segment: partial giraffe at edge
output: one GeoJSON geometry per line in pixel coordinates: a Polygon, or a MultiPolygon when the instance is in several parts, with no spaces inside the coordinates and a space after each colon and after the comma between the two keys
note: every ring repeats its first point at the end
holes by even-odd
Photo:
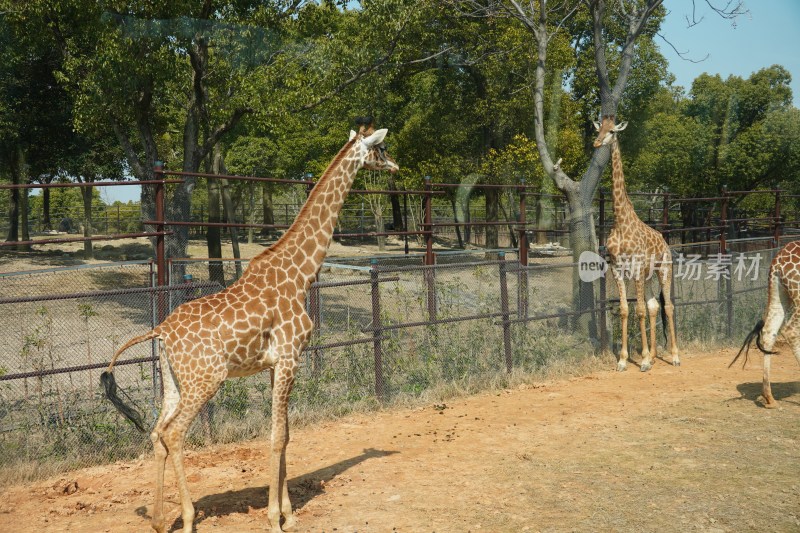
{"type": "MultiPolygon", "coordinates": [[[[387,153],[384,141],[387,129],[374,130],[370,119],[361,119],[359,132],[351,131],[349,140],[338,153],[319,179],[292,225],[278,241],[250,261],[248,268],[236,282],[220,292],[193,300],[180,306],[150,332],[130,340],[117,351],[101,380],[111,401],[119,408],[122,402],[116,395],[112,369],[119,355],[129,347],[149,339],[158,338],[164,389],[162,409],[151,436],[155,451],[156,493],[151,525],[159,533],[166,529],[163,501],[166,457],[171,457],[180,495],[184,533],[192,533],[195,514],[183,466],[183,448],[186,434],[194,418],[227,378],[248,376],[269,368],[272,374],[272,425],[269,479],[268,519],[273,533],[288,531],[295,525],[286,479],[286,448],[289,440],[288,401],[300,363],[300,356],[315,326],[305,309],[305,296],[327,253],[339,213],[359,169],[398,171],[398,166],[387,153]]],[[[130,418],[131,410],[119,409],[130,418]]]]}
{"type": "Polygon", "coordinates": [[[656,329],[656,318],[660,308],[665,324],[665,338],[669,334],[668,340],[674,366],[680,366],[680,361],[674,319],[674,305],[671,298],[672,264],[671,250],[661,234],[640,220],[626,192],[622,163],[617,134],[628,126],[626,122],[616,125],[614,116],[604,116],[601,123],[594,123],[598,133],[593,145],[595,149],[610,144],[612,152],[612,193],[614,221],[606,246],[611,261],[610,270],[618,288],[620,303],[621,331],[621,346],[617,371],[626,371],[628,358],[628,324],[629,308],[621,262],[629,261],[631,265],[639,265],[631,273],[635,286],[637,299],[636,312],[640,322],[642,345],[642,360],[640,368],[643,372],[650,369],[657,354],[656,329]],[[659,299],[654,296],[645,301],[645,281],[655,273],[660,286],[659,299]],[[650,319],[650,344],[648,348],[646,326],[647,313],[650,319]]]}
{"type": "Polygon", "coordinates": [[[768,275],[768,291],[767,302],[763,316],[746,338],[741,348],[730,364],[729,369],[744,352],[744,363],[746,364],[751,344],[755,341],[757,347],[764,354],[762,388],[765,408],[776,408],[778,404],[772,393],[770,380],[771,356],[777,353],[773,349],[780,332],[789,342],[795,357],[800,365],[800,313],[797,312],[800,307],[800,241],[793,241],[784,246],[776,255],[771,262],[768,275]]]}

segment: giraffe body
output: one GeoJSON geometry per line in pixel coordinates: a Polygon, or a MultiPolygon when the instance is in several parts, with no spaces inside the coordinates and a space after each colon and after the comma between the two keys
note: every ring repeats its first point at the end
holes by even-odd
{"type": "Polygon", "coordinates": [[[352,131],[350,138],[320,178],[293,224],[277,242],[253,259],[239,280],[220,292],[193,300],[178,307],[152,331],[129,341],[116,352],[108,369],[109,375],[118,356],[131,345],[153,338],[160,338],[160,358],[164,387],[162,410],[151,435],[156,458],[156,495],[151,527],[160,533],[166,531],[163,504],[164,469],[167,457],[171,457],[180,494],[184,533],[192,532],[194,512],[183,467],[183,446],[186,433],[193,419],[226,379],[251,375],[267,369],[272,371],[272,430],[268,516],[273,533],[290,530],[295,522],[288,494],[285,453],[289,438],[287,410],[289,397],[300,362],[300,356],[315,325],[304,308],[306,294],[324,260],[341,207],[359,169],[398,171],[397,164],[387,155],[383,141],[387,130],[376,130],[364,123],[359,132],[352,131]]]}
{"type": "Polygon", "coordinates": [[[768,295],[766,307],[762,319],[748,336],[742,348],[732,362],[736,361],[745,349],[749,349],[751,341],[755,339],[758,347],[764,354],[762,392],[765,408],[775,408],[778,404],[772,394],[770,379],[771,358],[778,335],[781,332],[788,341],[796,359],[800,364],[800,313],[797,312],[800,307],[800,241],[794,241],[787,244],[777,253],[770,265],[768,276],[768,295]]]}
{"type": "Polygon", "coordinates": [[[660,308],[658,292],[654,290],[656,281],[660,286],[660,292],[664,301],[664,312],[669,333],[669,341],[673,365],[680,366],[674,322],[674,306],[671,300],[672,262],[670,248],[660,233],[639,219],[626,192],[621,155],[616,133],[623,130],[627,124],[615,125],[613,116],[603,118],[602,124],[594,124],[599,132],[593,146],[611,145],[614,222],[606,246],[610,258],[611,270],[619,291],[622,342],[617,370],[626,371],[628,356],[628,335],[627,331],[629,311],[626,290],[625,277],[633,278],[636,292],[636,311],[639,318],[642,342],[642,353],[641,372],[651,368],[657,353],[656,330],[656,318],[660,308]],[[650,341],[648,347],[647,326],[646,321],[648,316],[650,320],[650,341]],[[646,289],[651,293],[646,298],[646,289]]]}

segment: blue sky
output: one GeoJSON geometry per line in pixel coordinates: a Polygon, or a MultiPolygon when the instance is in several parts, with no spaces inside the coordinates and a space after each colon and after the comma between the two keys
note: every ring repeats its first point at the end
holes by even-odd
{"type": "MultiPolygon", "coordinates": [[[[735,26],[720,17],[709,8],[704,0],[696,0],[696,18],[702,18],[702,22],[688,29],[685,17],[691,15],[692,3],[688,0],[665,0],[665,6],[670,11],[660,31],[684,56],[700,62],[694,63],[683,59],[666,43],[659,39],[660,49],[669,62],[669,69],[676,77],[676,83],[688,90],[696,77],[704,72],[721,75],[724,79],[731,75],[747,78],[752,73],[762,68],[777,64],[784,66],[792,75],[792,87],[795,104],[800,100],[800,57],[794,40],[800,26],[800,0],[746,0],[745,5],[750,12],[737,18],[735,26]]],[[[107,201],[122,200],[139,200],[140,192],[139,187],[109,187],[104,189],[103,196],[107,201]]],[[[724,5],[727,0],[712,0],[717,5],[724,5]]]]}
{"type": "MultiPolygon", "coordinates": [[[[800,23],[800,0],[745,0],[745,7],[749,10],[748,14],[737,17],[735,27],[712,11],[704,0],[696,0],[696,18],[704,17],[700,24],[687,29],[686,15],[691,16],[692,2],[685,0],[665,0],[665,7],[670,11],[660,31],[680,52],[696,61],[708,56],[704,61],[698,63],[682,60],[670,46],[659,39],[661,51],[669,62],[669,70],[678,78],[675,83],[689,89],[693,80],[702,73],[719,74],[725,79],[732,74],[746,79],[752,73],[762,68],[777,64],[784,66],[792,75],[792,88],[795,105],[800,101],[800,55],[797,50],[797,34],[800,23]]],[[[711,0],[718,6],[724,6],[727,0],[711,0]]]]}

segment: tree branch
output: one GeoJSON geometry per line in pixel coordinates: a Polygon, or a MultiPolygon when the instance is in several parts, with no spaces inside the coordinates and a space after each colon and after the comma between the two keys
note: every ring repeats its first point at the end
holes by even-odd
{"type": "Polygon", "coordinates": [[[672,48],[675,53],[683,60],[688,61],[692,63],[699,63],[703,62],[710,57],[710,54],[706,54],[706,56],[699,60],[695,60],[690,58],[685,55],[688,54],[688,50],[685,52],[680,52],[671,41],[669,41],[662,33],[658,32],[655,34],[659,37],[672,48]]]}
{"type": "Polygon", "coordinates": [[[146,179],[148,173],[145,168],[122,125],[118,118],[113,113],[109,115],[109,120],[112,126],[114,132],[125,154],[134,176],[141,180],[146,179]]]}
{"type": "Polygon", "coordinates": [[[226,133],[233,129],[239,122],[244,115],[251,113],[255,110],[250,107],[241,107],[234,110],[227,120],[212,131],[205,143],[203,145],[200,151],[200,159],[203,159],[207,155],[226,133]]]}

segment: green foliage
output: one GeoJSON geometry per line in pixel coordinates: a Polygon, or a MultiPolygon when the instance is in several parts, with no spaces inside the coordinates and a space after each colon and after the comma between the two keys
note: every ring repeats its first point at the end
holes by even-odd
{"type": "Polygon", "coordinates": [[[681,196],[717,195],[725,185],[730,190],[751,190],[763,187],[786,187],[795,190],[800,167],[800,159],[797,154],[800,147],[800,113],[792,106],[788,72],[779,65],[756,71],[747,80],[733,75],[724,81],[720,76],[701,75],[694,82],[687,97],[668,95],[665,90],[652,105],[653,113],[643,126],[643,141],[637,157],[633,160],[626,177],[646,188],[665,187],[681,196]],[[675,105],[663,105],[671,100],[675,105]]]}

